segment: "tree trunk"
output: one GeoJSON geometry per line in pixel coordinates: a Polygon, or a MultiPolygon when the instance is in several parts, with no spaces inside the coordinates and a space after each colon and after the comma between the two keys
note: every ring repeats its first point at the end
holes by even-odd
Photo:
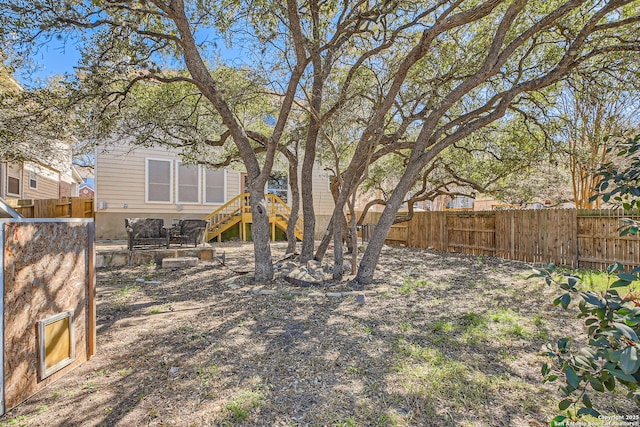
{"type": "Polygon", "coordinates": [[[358,255],[357,234],[356,216],[355,205],[355,192],[352,196],[351,202],[349,206],[351,217],[350,225],[349,229],[351,238],[347,241],[350,242],[352,259],[351,264],[351,274],[355,275],[357,271],[357,259],[358,255]]]}
{"type": "MultiPolygon", "coordinates": [[[[309,147],[310,138],[308,138],[303,163],[301,177],[301,189],[303,217],[303,238],[300,259],[302,263],[312,260],[315,243],[315,212],[313,204],[313,166],[315,159],[315,142],[311,145],[314,147],[309,147]]],[[[315,134],[317,138],[317,132],[315,134]]]]}
{"type": "Polygon", "coordinates": [[[223,92],[211,75],[200,54],[182,5],[180,3],[179,14],[175,19],[178,29],[183,36],[183,44],[185,64],[191,75],[202,93],[213,105],[231,134],[240,154],[251,181],[250,186],[250,202],[253,219],[252,230],[254,245],[255,273],[255,281],[261,283],[273,280],[273,268],[269,240],[270,229],[264,187],[272,168],[278,142],[278,138],[274,138],[266,148],[266,154],[262,170],[245,130],[239,122],[224,98],[223,92]]]}
{"type": "Polygon", "coordinates": [[[334,225],[337,217],[337,228],[340,232],[341,240],[343,235],[342,228],[348,228],[346,219],[344,214],[342,210],[345,204],[343,201],[341,204],[341,208],[342,209],[338,210],[338,205],[340,202],[339,200],[337,203],[326,231],[316,251],[315,259],[321,261],[324,257],[326,251],[332,239],[335,235],[336,226],[334,225]]]}
{"type": "Polygon", "coordinates": [[[419,161],[415,160],[408,164],[404,174],[390,197],[380,218],[373,231],[370,241],[369,241],[359,265],[356,281],[363,285],[371,283],[379,259],[380,253],[389,231],[395,220],[396,214],[402,203],[408,191],[409,191],[421,169],[421,165],[419,161]]]}
{"type": "Polygon", "coordinates": [[[346,215],[341,215],[340,218],[341,228],[341,232],[343,239],[343,244],[347,244],[347,253],[353,253],[352,236],[351,229],[348,223],[346,215]]]}
{"type": "Polygon", "coordinates": [[[295,227],[299,217],[300,195],[298,177],[298,168],[297,157],[293,156],[289,159],[289,181],[291,189],[291,212],[286,230],[287,244],[286,254],[290,254],[295,253],[296,247],[295,227]]]}
{"type": "MultiPolygon", "coordinates": [[[[345,215],[339,215],[339,218],[341,225],[343,240],[347,245],[347,251],[352,254],[353,248],[351,238],[351,231],[348,225],[347,220],[345,215]]],[[[339,198],[340,190],[340,179],[337,177],[333,177],[330,181],[330,191],[335,204],[339,198]]]]}
{"type": "MultiPolygon", "coordinates": [[[[330,222],[324,235],[316,251],[315,258],[316,260],[321,261],[322,260],[334,234],[334,222],[336,219],[344,224],[340,224],[341,229],[348,229],[347,222],[344,213],[344,207],[348,198],[349,192],[344,188],[340,189],[338,185],[335,185],[335,181],[332,181],[330,187],[334,201],[334,208],[330,222]]],[[[342,181],[344,187],[344,181],[342,181]]]]}
{"type": "Polygon", "coordinates": [[[333,232],[334,240],[334,255],[333,280],[341,280],[343,273],[343,248],[342,231],[340,222],[334,222],[334,228],[333,232]]]}
{"type": "Polygon", "coordinates": [[[322,239],[316,250],[315,254],[314,259],[318,261],[322,261],[327,249],[333,235],[333,226],[334,220],[332,216],[328,224],[322,239]]]}
{"type": "Polygon", "coordinates": [[[250,202],[252,214],[252,236],[254,244],[255,274],[255,282],[260,283],[268,282],[273,279],[274,273],[271,254],[269,238],[270,233],[269,218],[264,190],[264,186],[255,185],[253,179],[250,188],[250,202]]]}
{"type": "Polygon", "coordinates": [[[321,65],[319,59],[313,61],[314,65],[314,76],[312,97],[311,104],[312,110],[309,116],[309,125],[306,138],[304,156],[301,175],[301,183],[303,218],[304,224],[303,239],[300,260],[303,264],[312,259],[315,245],[315,212],[313,202],[313,168],[315,163],[317,142],[319,131],[319,125],[316,115],[319,114],[322,103],[322,86],[321,65]]]}

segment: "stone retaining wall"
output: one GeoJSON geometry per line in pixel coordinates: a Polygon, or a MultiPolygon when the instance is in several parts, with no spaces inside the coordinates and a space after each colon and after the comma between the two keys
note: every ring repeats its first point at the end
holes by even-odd
{"type": "Polygon", "coordinates": [[[215,249],[211,248],[200,247],[192,248],[152,249],[144,249],[129,251],[125,249],[107,250],[101,251],[96,253],[96,268],[107,267],[120,267],[129,265],[134,266],[154,263],[161,266],[163,258],[190,257],[196,257],[202,260],[212,260],[215,254],[215,249]]]}

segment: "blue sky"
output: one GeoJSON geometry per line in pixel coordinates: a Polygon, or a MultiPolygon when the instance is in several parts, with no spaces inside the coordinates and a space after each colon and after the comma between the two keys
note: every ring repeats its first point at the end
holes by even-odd
{"type": "Polygon", "coordinates": [[[43,83],[50,77],[61,74],[74,72],[73,68],[78,62],[80,55],[74,44],[69,42],[65,44],[61,40],[53,39],[41,47],[37,53],[31,58],[36,66],[36,70],[28,69],[22,69],[17,72],[16,76],[20,82],[32,85],[38,85],[39,82],[43,83]]]}
{"type": "MultiPolygon", "coordinates": [[[[16,74],[17,79],[22,83],[28,86],[40,86],[45,84],[48,78],[61,74],[67,73],[74,74],[74,69],[80,58],[80,54],[72,39],[62,40],[54,37],[41,46],[37,53],[31,57],[35,65],[35,69],[32,67],[21,69],[16,74]]],[[[221,37],[211,33],[214,31],[210,29],[207,33],[199,35],[200,42],[212,38],[218,41],[217,46],[217,50],[220,55],[222,60],[231,64],[238,65],[245,62],[249,58],[247,54],[242,52],[242,48],[227,48],[221,37]]]]}

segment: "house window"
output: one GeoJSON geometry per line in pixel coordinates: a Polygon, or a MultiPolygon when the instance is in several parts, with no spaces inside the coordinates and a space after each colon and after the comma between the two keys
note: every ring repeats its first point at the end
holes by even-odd
{"type": "Polygon", "coordinates": [[[147,202],[172,203],[172,198],[171,186],[172,178],[172,162],[168,160],[161,160],[147,159],[147,184],[146,188],[147,196],[147,202]]]}
{"type": "Polygon", "coordinates": [[[274,194],[281,198],[287,204],[288,194],[288,177],[287,173],[283,172],[273,172],[270,176],[267,185],[267,193],[274,194]]]}
{"type": "Polygon", "coordinates": [[[225,171],[222,169],[215,170],[207,169],[205,171],[205,198],[204,196],[205,203],[224,203],[225,199],[225,171]]]}
{"type": "Polygon", "coordinates": [[[35,172],[30,172],[29,187],[32,189],[37,189],[37,173],[35,172]]]}
{"type": "Polygon", "coordinates": [[[16,177],[8,176],[7,185],[7,191],[9,194],[16,195],[20,195],[20,179],[16,177]]]}
{"type": "Polygon", "coordinates": [[[178,162],[177,164],[178,176],[177,185],[178,203],[199,203],[199,169],[198,165],[188,165],[178,162]]]}

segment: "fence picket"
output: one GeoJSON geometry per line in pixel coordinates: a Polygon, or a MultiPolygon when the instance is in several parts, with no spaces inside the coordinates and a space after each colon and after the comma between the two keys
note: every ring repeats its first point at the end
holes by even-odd
{"type": "Polygon", "coordinates": [[[7,200],[7,203],[26,218],[93,218],[93,206],[94,200],[85,198],[77,198],[52,199],[26,200],[7,200]]]}
{"type": "MultiPolygon", "coordinates": [[[[387,243],[402,244],[413,247],[478,255],[493,255],[507,259],[539,263],[551,263],[578,267],[601,269],[616,261],[630,267],[640,266],[640,238],[633,236],[619,237],[620,219],[624,217],[640,220],[640,212],[628,213],[617,210],[544,209],[540,210],[517,210],[468,212],[417,212],[411,221],[394,225],[388,236],[387,243]]],[[[366,217],[364,223],[376,224],[381,214],[369,212],[366,217]]]]}

